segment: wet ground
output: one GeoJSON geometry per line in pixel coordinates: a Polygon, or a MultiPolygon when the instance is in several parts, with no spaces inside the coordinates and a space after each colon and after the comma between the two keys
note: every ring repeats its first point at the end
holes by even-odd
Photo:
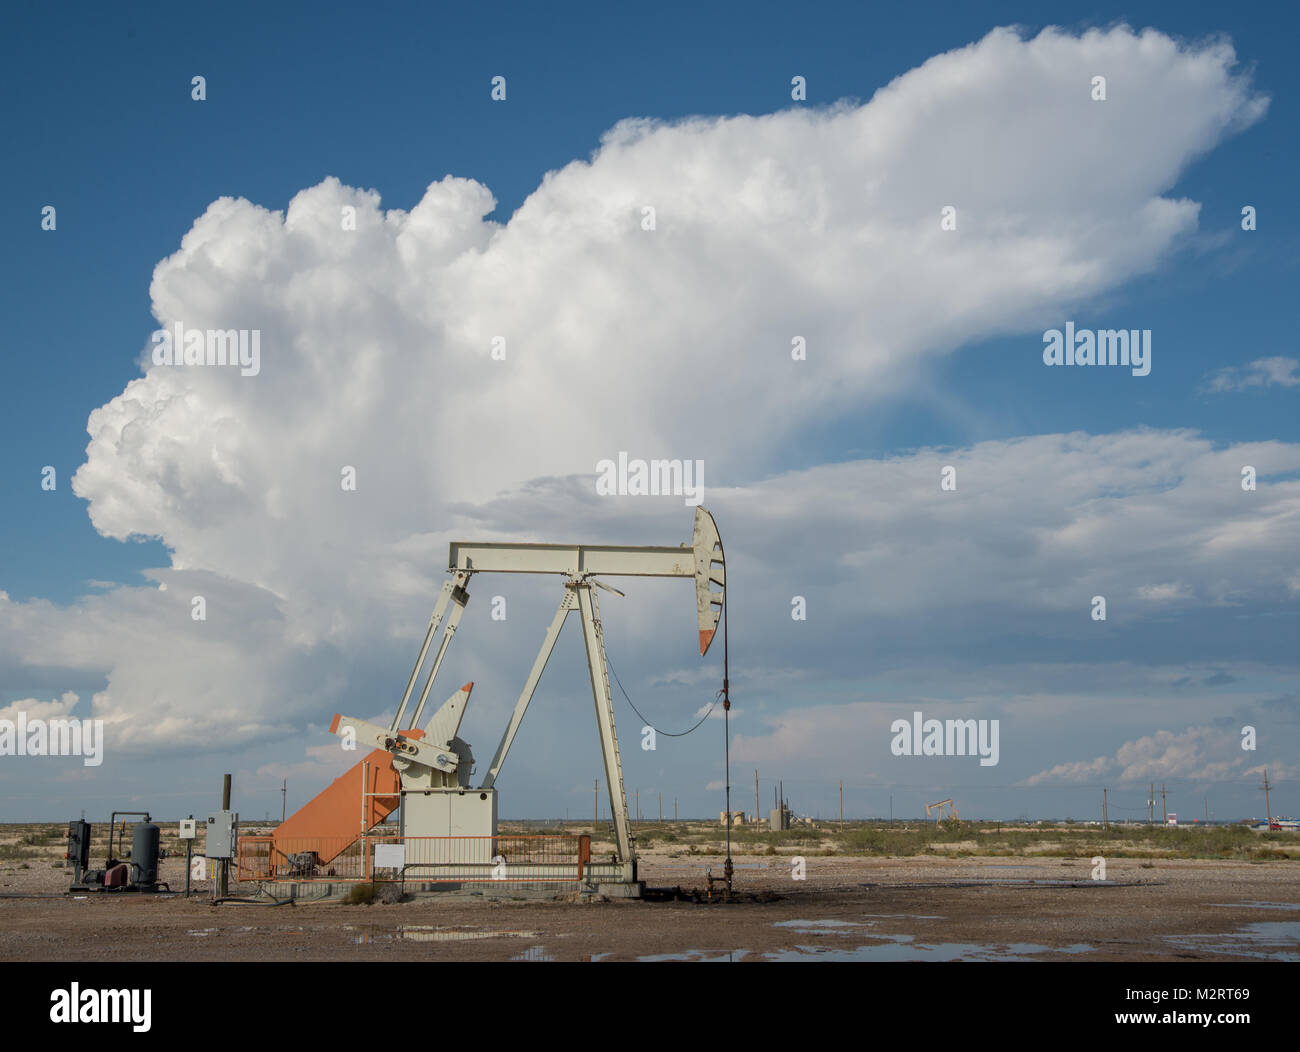
{"type": "MultiPolygon", "coordinates": [[[[797,960],[866,961],[939,960],[1300,960],[1300,864],[1294,862],[1110,861],[1105,881],[1092,881],[1090,859],[1045,859],[1014,866],[991,859],[857,859],[807,858],[804,879],[796,881],[789,859],[740,858],[735,878],[747,902],[711,905],[680,901],[569,902],[448,897],[365,907],[320,903],[267,907],[232,903],[213,907],[203,898],[96,894],[73,898],[0,898],[0,960],[690,960],[713,961],[797,960]]],[[[721,859],[648,856],[642,873],[653,886],[703,889],[706,867],[720,873],[721,859]]]]}

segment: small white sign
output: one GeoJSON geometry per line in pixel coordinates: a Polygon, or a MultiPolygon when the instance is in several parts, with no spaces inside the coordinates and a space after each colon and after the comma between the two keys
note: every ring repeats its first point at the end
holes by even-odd
{"type": "Polygon", "coordinates": [[[1170,826],[1178,826],[1177,814],[1172,812],[1167,814],[1167,824],[1170,826]]]}
{"type": "Polygon", "coordinates": [[[374,862],[375,868],[394,868],[400,870],[405,866],[405,850],[403,844],[376,844],[374,848],[374,862]]]}
{"type": "Polygon", "coordinates": [[[196,819],[185,819],[179,821],[179,828],[178,839],[184,839],[191,840],[196,838],[196,819]]]}

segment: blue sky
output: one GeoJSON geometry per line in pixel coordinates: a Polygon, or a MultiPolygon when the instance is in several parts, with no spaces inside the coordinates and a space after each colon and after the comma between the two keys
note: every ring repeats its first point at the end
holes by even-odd
{"type": "MultiPolygon", "coordinates": [[[[1269,107],[1263,117],[1197,148],[1154,193],[1200,203],[1195,225],[1157,258],[1083,296],[1063,290],[1055,314],[1040,301],[963,330],[943,327],[911,359],[906,383],[887,370],[879,393],[805,413],[760,455],[720,451],[718,486],[755,488],[826,465],[879,464],[939,446],[968,451],[1038,435],[1194,432],[1212,452],[1243,443],[1297,444],[1296,386],[1279,383],[1211,391],[1218,371],[1296,353],[1293,322],[1297,80],[1294,18],[1266,5],[956,5],[736,4],[611,13],[604,5],[565,5],[561,22],[534,7],[469,13],[403,5],[318,9],[237,5],[209,13],[144,4],[124,13],[81,4],[56,21],[36,8],[6,12],[2,69],[9,147],[1,206],[9,238],[0,276],[8,293],[0,469],[0,590],[23,609],[24,630],[62,610],[70,640],[100,623],[77,613],[83,597],[156,586],[142,571],[168,566],[176,538],[120,540],[99,531],[69,481],[87,458],[87,417],[142,375],[140,356],[154,327],[150,279],[214,200],[233,196],[274,212],[326,178],[382,195],[382,208],[410,211],[445,174],[478,181],[497,200],[486,220],[505,225],[548,173],[593,156],[608,130],[626,118],[708,118],[867,103],[879,89],[933,57],[977,42],[996,26],[1019,26],[1026,41],[1051,24],[1072,35],[1122,22],[1192,43],[1222,34],[1269,107]],[[1040,333],[1071,319],[1081,327],[1137,327],[1154,331],[1152,375],[1043,368],[1040,333]],[[790,101],[790,77],[807,77],[808,103],[790,101]],[[508,102],[489,99],[489,80],[508,77],[508,102]],[[190,100],[193,75],[207,77],[207,101],[190,100]],[[40,209],[57,206],[57,231],[41,230],[40,209]],[[1257,208],[1258,230],[1241,231],[1240,209],[1257,208]],[[59,471],[53,494],[39,487],[43,465],[59,471]]],[[[842,609],[831,632],[783,656],[794,692],[754,690],[748,695],[752,760],[794,786],[820,765],[802,753],[780,760],[798,736],[778,719],[811,698],[831,708],[917,696],[917,679],[853,659],[853,641],[871,634],[933,668],[935,632],[949,633],[957,683],[928,685],[926,698],[970,701],[970,679],[991,662],[1037,660],[1073,669],[1102,659],[1018,623],[1014,606],[999,640],[970,596],[971,621],[942,601],[901,620],[842,609]]],[[[1296,762],[1295,594],[1275,596],[1262,584],[1227,608],[1209,603],[1141,619],[1141,633],[1116,616],[1109,660],[1178,670],[1201,685],[1206,719],[1236,719],[1243,705],[1281,714],[1268,756],[1296,762]],[[1205,661],[1231,668],[1232,697],[1215,701],[1205,661]]],[[[209,783],[237,757],[257,759],[248,809],[271,810],[270,767],[327,743],[325,702],[300,709],[257,744],[217,737],[194,766],[143,744],[130,770],[103,768],[104,791],[174,797],[188,811],[207,799],[188,779],[209,783]]],[[[976,814],[1079,813],[1091,806],[1093,784],[998,791],[1056,765],[1083,762],[1163,731],[1178,737],[1194,726],[1153,699],[1144,721],[1090,727],[1083,753],[1041,728],[1025,734],[1025,770],[972,779],[976,814]]],[[[114,642],[86,641],[95,658],[9,656],[0,666],[0,705],[101,691],[112,679],[114,642]]],[[[325,635],[309,666],[387,697],[405,681],[409,637],[380,652],[345,631],[325,635]]],[[[759,587],[785,580],[775,552],[754,541],[750,578],[733,583],[733,611],[755,626],[754,655],[770,652],[789,600],[766,603],[759,587]],[[737,610],[747,588],[755,606],[737,610]]],[[[691,745],[639,779],[673,786],[698,814],[717,810],[713,747],[691,745]]],[[[876,755],[843,776],[861,786],[860,807],[880,811],[891,786],[952,784],[955,775],[891,768],[876,755]]],[[[556,787],[540,755],[522,762],[539,815],[586,807],[567,770],[556,787]]],[[[1232,815],[1254,813],[1253,775],[1176,766],[1167,777],[1219,788],[1232,815]]],[[[191,547],[179,568],[267,589],[270,574],[197,557],[191,547]]],[[[660,508],[638,534],[661,543],[685,539],[682,508],[660,508]]],[[[700,697],[661,683],[666,725],[686,723],[700,697]]],[[[559,491],[544,511],[566,540],[585,525],[559,491]]],[[[1272,491],[1283,503],[1269,526],[1296,550],[1290,490],[1272,491]]],[[[1138,141],[1097,165],[1103,177],[1135,165],[1149,144],[1138,141]]],[[[525,502],[482,512],[480,522],[527,528],[525,502]]],[[[655,660],[627,657],[641,696],[656,697],[655,660]]],[[[587,710],[579,707],[553,733],[594,738],[587,710]]],[[[1040,181],[1066,175],[1079,157],[1036,158],[1040,181]]],[[[1236,571],[1225,565],[1185,588],[1204,598],[1236,571]]],[[[829,808],[828,780],[807,779],[805,809],[829,808]]],[[[432,417],[448,411],[435,371],[422,394],[432,417]]],[[[1268,484],[1295,483],[1296,469],[1284,455],[1268,484]]],[[[451,492],[447,499],[490,508],[490,495],[451,492]]],[[[1124,106],[1124,78],[1112,75],[1108,106],[1124,106]]],[[[487,757],[496,732],[488,722],[473,744],[487,757]]],[[[894,266],[888,255],[863,268],[865,281],[894,266]]],[[[1159,486],[1189,477],[1176,456],[1159,486]]],[[[865,331],[871,320],[847,317],[835,332],[865,331]]],[[[422,623],[391,610],[407,638],[422,623]]],[[[935,284],[924,296],[960,298],[960,291],[935,284]]],[[[146,712],[147,704],[122,694],[122,711],[146,712]]],[[[500,474],[494,493],[529,481],[500,474]]],[[[1273,569],[1278,581],[1298,571],[1294,559],[1273,569]]],[[[533,476],[569,476],[567,460],[533,476]]],[[[528,611],[539,633],[548,599],[528,611]]],[[[81,786],[46,815],[62,818],[81,786]]],[[[1129,689],[1099,673],[1098,691],[1129,689]]],[[[729,514],[744,535],[743,500],[729,514]]],[[[629,628],[628,649],[647,644],[629,628]]]]}
{"type": "Polygon", "coordinates": [[[1197,396],[1204,374],[1232,359],[1234,345],[1294,347],[1283,312],[1297,276],[1297,250],[1282,236],[1299,219],[1289,176],[1297,166],[1294,39],[1268,7],[1238,8],[1227,22],[1219,4],[1175,4],[1093,8],[1058,4],[992,5],[818,5],[811,15],[782,4],[666,6],[653,16],[596,5],[566,4],[563,23],[524,5],[507,17],[391,4],[357,11],[235,5],[210,14],[147,4],[123,14],[81,4],[78,16],[53,24],[34,9],[9,20],[4,77],[11,106],[4,220],[16,239],[0,265],[12,301],[1,467],[6,480],[6,590],[15,597],[73,598],[88,580],[121,580],[165,557],[160,545],[109,543],[95,533],[68,489],[49,495],[19,480],[36,461],[72,469],[85,454],[84,416],[138,374],[132,355],[107,349],[135,346],[151,328],[148,276],[209,202],[226,194],[274,207],[327,174],[381,192],[389,208],[415,204],[429,180],[450,172],[484,181],[499,201],[492,218],[506,220],[547,171],[592,153],[603,131],[623,117],[772,112],[790,105],[786,70],[805,70],[813,103],[871,96],[877,88],[933,54],[976,40],[993,25],[1084,27],[1121,20],[1193,39],[1226,33],[1273,99],[1268,120],[1189,170],[1178,190],[1203,204],[1203,234],[1236,230],[1241,202],[1253,203],[1263,216],[1250,248],[1183,259],[1125,290],[1161,333],[1162,369],[1140,387],[1099,375],[1090,398],[1057,376],[1040,377],[1032,399],[1004,402],[996,393],[1025,381],[1015,361],[1024,344],[993,339],[948,364],[953,376],[980,393],[979,421],[958,420],[933,407],[908,403],[872,419],[839,421],[792,450],[790,467],[811,456],[865,453],[1046,429],[1184,425],[1195,406],[1197,427],[1214,438],[1295,437],[1294,401],[1282,390],[1238,401],[1197,396]],[[494,108],[483,86],[486,69],[510,71],[512,105],[494,108]],[[61,237],[49,238],[29,218],[36,201],[58,203],[61,237]],[[206,67],[212,87],[206,106],[196,107],[180,86],[206,67]]]}

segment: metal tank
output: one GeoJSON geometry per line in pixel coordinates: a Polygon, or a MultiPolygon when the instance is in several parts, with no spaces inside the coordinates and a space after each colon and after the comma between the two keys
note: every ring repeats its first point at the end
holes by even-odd
{"type": "Polygon", "coordinates": [[[131,860],[132,883],[139,887],[151,887],[157,883],[160,845],[160,828],[149,820],[137,824],[133,832],[131,860]]]}

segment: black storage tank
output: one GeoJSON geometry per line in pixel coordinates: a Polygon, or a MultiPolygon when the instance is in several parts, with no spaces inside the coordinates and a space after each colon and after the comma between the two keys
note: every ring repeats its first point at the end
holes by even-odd
{"type": "Polygon", "coordinates": [[[160,845],[160,828],[148,820],[134,826],[131,856],[132,883],[137,886],[150,888],[157,883],[160,845]]]}

